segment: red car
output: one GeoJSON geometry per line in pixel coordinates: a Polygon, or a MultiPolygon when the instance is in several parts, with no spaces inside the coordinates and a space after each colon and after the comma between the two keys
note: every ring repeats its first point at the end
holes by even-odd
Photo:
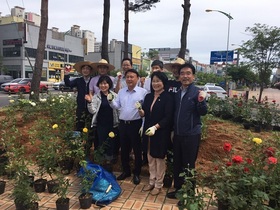
{"type": "MultiPolygon", "coordinates": [[[[20,92],[23,93],[28,93],[30,92],[31,84],[31,79],[29,80],[30,79],[26,80],[25,80],[18,83],[5,86],[4,89],[5,92],[16,93],[20,92]]],[[[40,83],[40,87],[39,88],[40,92],[46,92],[48,89],[47,85],[46,85],[42,83],[40,83]]]]}

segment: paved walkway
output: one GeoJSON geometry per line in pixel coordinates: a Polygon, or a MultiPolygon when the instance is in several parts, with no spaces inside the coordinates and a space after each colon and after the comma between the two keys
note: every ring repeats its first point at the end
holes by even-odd
{"type": "MultiPolygon", "coordinates": [[[[117,210],[122,209],[126,210],[130,209],[137,210],[156,210],[160,209],[165,210],[178,210],[177,204],[178,200],[172,199],[167,199],[166,194],[167,190],[171,191],[174,189],[169,189],[163,188],[162,192],[159,195],[155,196],[150,195],[149,192],[142,192],[143,187],[148,184],[148,176],[142,176],[140,185],[134,185],[132,182],[132,177],[122,181],[118,181],[122,189],[122,192],[118,199],[102,209],[107,210],[117,210]]],[[[80,194],[80,181],[76,174],[72,173],[68,177],[71,181],[72,185],[69,189],[68,197],[70,198],[70,210],[76,210],[80,209],[78,197],[80,194]]],[[[4,194],[0,195],[0,210],[15,210],[15,206],[11,194],[12,188],[11,181],[8,181],[4,194]]],[[[57,194],[49,194],[46,189],[46,192],[42,193],[38,193],[40,198],[39,205],[39,210],[55,210],[56,208],[55,202],[57,198],[57,194]]],[[[101,208],[93,204],[89,210],[97,209],[101,208]]],[[[217,208],[212,207],[208,210],[216,210],[217,208]]],[[[114,174],[118,175],[121,173],[116,173],[114,174]]]]}
{"type": "MultiPolygon", "coordinates": [[[[273,100],[277,101],[275,102],[280,105],[280,90],[272,88],[267,88],[266,90],[265,88],[262,94],[262,98],[263,100],[266,96],[268,98],[268,102],[272,102],[273,100]]],[[[249,99],[250,99],[254,96],[258,99],[260,92],[258,88],[256,91],[249,91],[249,99]]],[[[231,95],[236,95],[241,96],[241,94],[245,94],[245,91],[240,91],[232,90],[231,95]]]]}

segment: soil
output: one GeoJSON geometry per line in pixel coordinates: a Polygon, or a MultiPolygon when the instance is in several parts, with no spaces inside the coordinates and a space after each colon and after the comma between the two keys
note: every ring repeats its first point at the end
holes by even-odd
{"type": "MultiPolygon", "coordinates": [[[[213,162],[218,159],[222,159],[225,158],[225,154],[223,150],[223,142],[230,142],[236,151],[239,155],[243,155],[247,151],[242,142],[245,138],[256,137],[264,139],[272,135],[272,132],[266,132],[254,133],[252,129],[250,130],[245,130],[242,124],[216,118],[212,117],[214,118],[207,121],[207,127],[206,138],[202,140],[196,165],[197,170],[207,172],[214,170],[214,166],[213,162]]],[[[29,142],[30,137],[27,131],[37,122],[33,121],[23,122],[20,113],[17,117],[17,121],[16,125],[18,129],[22,135],[20,141],[21,144],[28,148],[27,150],[29,154],[34,153],[38,147],[39,142],[35,143],[35,145],[29,142]]],[[[113,171],[121,171],[120,157],[118,163],[113,166],[113,171]]],[[[3,121],[6,117],[4,112],[0,110],[0,122],[4,122],[3,121]]],[[[143,175],[148,174],[148,166],[144,166],[142,172],[143,175]]]]}

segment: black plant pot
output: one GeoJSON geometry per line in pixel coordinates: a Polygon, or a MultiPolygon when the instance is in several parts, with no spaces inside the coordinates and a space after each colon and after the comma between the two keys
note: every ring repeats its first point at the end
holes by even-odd
{"type": "Polygon", "coordinates": [[[80,195],[79,198],[80,208],[83,209],[87,209],[91,207],[92,203],[92,195],[91,193],[87,194],[88,193],[84,193],[80,195]]]}
{"type": "Polygon", "coordinates": [[[0,194],[3,194],[5,191],[6,181],[0,181],[0,194]]]}
{"type": "Polygon", "coordinates": [[[254,127],[254,131],[258,133],[261,132],[261,125],[255,125],[254,127]]]}
{"type": "Polygon", "coordinates": [[[228,210],[229,208],[229,206],[227,202],[223,202],[219,200],[218,201],[218,210],[228,210]]]}
{"type": "Polygon", "coordinates": [[[164,177],[163,183],[163,187],[168,188],[170,188],[172,186],[173,178],[172,176],[166,175],[164,177]]]}
{"type": "Polygon", "coordinates": [[[247,130],[250,129],[251,126],[250,123],[243,123],[244,130],[245,129],[247,130]]]}
{"type": "Polygon", "coordinates": [[[15,203],[16,210],[37,210],[39,209],[39,205],[38,202],[32,203],[28,205],[25,205],[21,202],[16,202],[15,200],[14,204],[15,203]]]}
{"type": "Polygon", "coordinates": [[[70,200],[69,198],[64,199],[62,198],[58,198],[56,201],[56,209],[59,210],[69,210],[69,206],[70,200]]]}
{"type": "Polygon", "coordinates": [[[39,180],[35,180],[34,183],[34,189],[36,193],[38,193],[45,192],[47,180],[45,179],[37,179],[39,180]]]}
{"type": "Polygon", "coordinates": [[[56,193],[57,191],[58,185],[59,187],[59,182],[56,180],[51,180],[47,182],[47,188],[49,193],[56,193]]]}

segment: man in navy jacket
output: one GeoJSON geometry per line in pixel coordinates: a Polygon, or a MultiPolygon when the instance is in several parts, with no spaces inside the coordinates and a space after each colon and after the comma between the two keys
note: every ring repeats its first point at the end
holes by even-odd
{"type": "MultiPolygon", "coordinates": [[[[176,198],[177,191],[181,188],[184,183],[183,177],[179,177],[179,174],[187,170],[184,169],[194,169],[198,153],[200,141],[201,141],[201,121],[200,117],[207,114],[207,106],[205,100],[205,93],[201,91],[195,86],[193,82],[195,78],[195,68],[191,63],[186,63],[179,67],[178,71],[179,75],[179,79],[182,85],[179,91],[175,95],[175,103],[174,126],[174,138],[173,142],[174,162],[174,185],[175,191],[167,193],[167,198],[176,198]]],[[[195,188],[195,181],[193,184],[193,188],[195,188]]]]}
{"type": "Polygon", "coordinates": [[[85,99],[85,95],[90,93],[89,92],[89,83],[92,77],[91,77],[94,72],[92,66],[91,66],[93,63],[89,61],[80,61],[74,65],[75,70],[80,73],[83,76],[70,81],[70,79],[69,72],[65,72],[65,76],[64,79],[65,85],[71,87],[71,88],[76,87],[77,89],[77,95],[76,102],[77,100],[76,119],[76,130],[81,132],[86,125],[86,121],[89,120],[89,126],[91,121],[92,116],[88,111],[87,106],[87,102],[85,99]]]}

